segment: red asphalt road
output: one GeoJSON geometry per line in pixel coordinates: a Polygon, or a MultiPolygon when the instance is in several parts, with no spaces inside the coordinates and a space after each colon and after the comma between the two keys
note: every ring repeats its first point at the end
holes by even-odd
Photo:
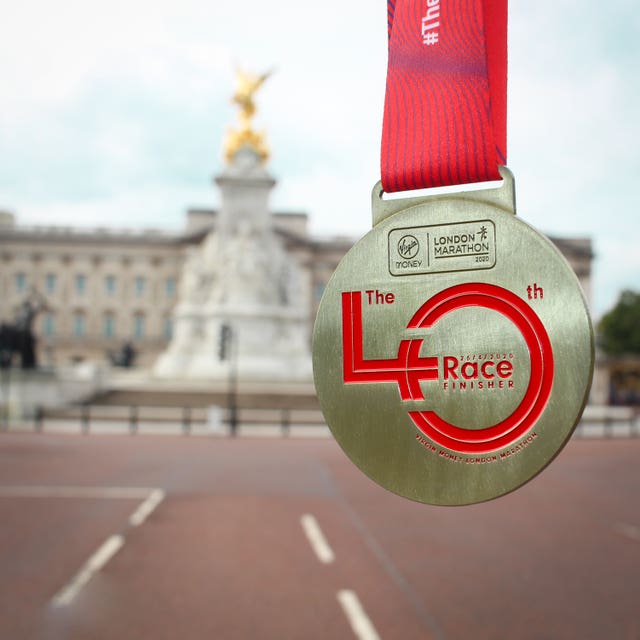
{"type": "Polygon", "coordinates": [[[159,487],[168,495],[141,527],[129,527],[128,518],[142,500],[135,498],[0,497],[0,639],[299,639],[356,639],[336,596],[341,589],[353,589],[381,639],[558,639],[640,639],[640,440],[574,440],[544,473],[513,494],[485,504],[460,508],[427,507],[392,495],[365,478],[331,440],[278,439],[39,435],[10,433],[0,435],[0,489],[21,486],[159,487]],[[121,533],[126,543],[65,608],[54,608],[50,602],[108,537],[121,533]],[[299,521],[308,512],[317,520],[336,557],[332,564],[319,563],[299,521]]]}

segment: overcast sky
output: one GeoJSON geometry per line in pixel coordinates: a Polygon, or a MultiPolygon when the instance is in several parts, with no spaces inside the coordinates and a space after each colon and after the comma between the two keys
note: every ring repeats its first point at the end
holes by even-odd
{"type": "MultiPolygon", "coordinates": [[[[227,3],[214,0],[58,0],[55,4],[42,0],[0,1],[0,208],[16,213],[20,224],[68,224],[92,226],[181,228],[186,208],[219,204],[210,178],[224,168],[221,152],[225,129],[237,119],[230,101],[236,64],[254,71],[277,70],[258,95],[257,127],[266,130],[272,151],[270,169],[279,181],[271,200],[275,209],[308,211],[313,233],[361,236],[370,226],[370,189],[379,178],[379,153],[386,68],[386,3],[382,0],[325,0],[319,4],[294,1],[227,3]]],[[[640,173],[640,13],[632,0],[540,0],[510,3],[509,165],[516,175],[519,216],[549,234],[591,236],[595,248],[593,306],[596,317],[612,306],[622,288],[640,289],[639,197],[637,184],[640,173]]]]}

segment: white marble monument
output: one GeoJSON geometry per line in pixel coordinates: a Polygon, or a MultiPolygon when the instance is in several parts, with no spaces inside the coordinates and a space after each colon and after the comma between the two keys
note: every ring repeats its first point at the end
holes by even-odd
{"type": "Polygon", "coordinates": [[[234,99],[241,107],[240,129],[230,132],[226,148],[227,167],[215,180],[221,191],[221,206],[215,227],[198,247],[191,249],[185,263],[173,320],[173,337],[165,352],[158,359],[153,370],[155,377],[177,379],[227,379],[232,367],[239,380],[248,381],[310,381],[312,373],[307,320],[310,306],[310,288],[300,267],[286,252],[273,228],[267,199],[276,182],[264,167],[268,154],[262,135],[252,130],[250,120],[254,110],[252,95],[264,79],[240,76],[240,85],[234,99]],[[223,359],[219,350],[225,325],[230,329],[223,359]]]}

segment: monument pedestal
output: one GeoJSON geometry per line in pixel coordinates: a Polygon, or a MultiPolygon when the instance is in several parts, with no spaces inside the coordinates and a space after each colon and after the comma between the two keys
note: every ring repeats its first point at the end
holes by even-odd
{"type": "Polygon", "coordinates": [[[238,379],[248,381],[310,381],[312,376],[308,329],[309,287],[304,287],[302,269],[285,251],[272,227],[267,197],[276,182],[261,165],[259,156],[251,147],[242,147],[224,173],[215,179],[222,193],[222,205],[216,228],[210,232],[199,248],[192,250],[185,263],[178,301],[174,314],[174,335],[167,349],[159,358],[154,369],[154,375],[161,378],[212,379],[228,379],[233,366],[238,379]],[[230,329],[231,339],[225,359],[220,358],[224,325],[230,329]]]}

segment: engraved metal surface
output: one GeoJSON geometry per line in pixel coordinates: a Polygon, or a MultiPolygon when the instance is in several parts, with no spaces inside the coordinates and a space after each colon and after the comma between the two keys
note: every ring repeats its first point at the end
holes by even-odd
{"type": "Polygon", "coordinates": [[[413,201],[382,201],[378,185],[373,192],[375,227],[347,253],[324,292],[314,330],[314,376],[319,399],[328,424],[341,447],[363,472],[387,489],[413,500],[440,505],[463,505],[488,500],[510,492],[534,477],[556,456],[571,435],[586,403],[593,370],[593,333],[586,305],[575,274],[551,242],[513,214],[513,181],[506,172],[503,188],[413,201]]]}

